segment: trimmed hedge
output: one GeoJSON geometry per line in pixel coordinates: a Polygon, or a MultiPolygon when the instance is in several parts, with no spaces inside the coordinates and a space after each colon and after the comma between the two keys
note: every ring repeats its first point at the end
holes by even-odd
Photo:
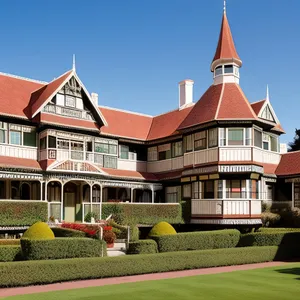
{"type": "Polygon", "coordinates": [[[45,202],[16,201],[16,202],[12,201],[8,201],[2,200],[0,203],[0,212],[1,210],[0,219],[0,226],[26,226],[31,225],[38,221],[42,221],[46,222],[48,218],[48,204],[45,202]]]}
{"type": "Polygon", "coordinates": [[[36,222],[28,228],[25,232],[23,236],[23,238],[40,240],[45,239],[54,239],[55,237],[53,232],[50,228],[48,224],[44,222],[36,222]]]}
{"type": "Polygon", "coordinates": [[[79,231],[80,230],[75,230],[67,228],[58,227],[55,227],[51,228],[56,238],[57,237],[86,237],[86,236],[85,232],[79,231]]]}
{"type": "Polygon", "coordinates": [[[300,231],[300,228],[268,228],[262,227],[258,229],[257,232],[283,232],[281,231],[288,232],[295,232],[300,231]]]}
{"type": "Polygon", "coordinates": [[[300,246],[300,231],[289,232],[283,231],[271,231],[269,232],[259,232],[242,235],[239,242],[238,247],[259,246],[272,246],[289,245],[293,245],[300,246]]]}
{"type": "Polygon", "coordinates": [[[23,258],[26,260],[36,260],[59,259],[67,258],[90,257],[97,257],[101,256],[103,248],[103,256],[107,255],[106,254],[106,243],[100,240],[88,238],[56,238],[52,240],[39,240],[21,239],[21,245],[23,258]]]}
{"type": "Polygon", "coordinates": [[[171,252],[175,251],[198,250],[210,249],[227,248],[232,248],[236,247],[239,241],[240,237],[240,231],[233,229],[229,230],[221,230],[200,232],[196,232],[178,233],[175,235],[155,236],[151,236],[157,243],[159,252],[171,252]]]}
{"type": "Polygon", "coordinates": [[[132,255],[116,257],[67,259],[61,260],[13,262],[0,263],[0,287],[6,287],[45,284],[57,282],[88,279],[133,275],[192,269],[245,264],[300,258],[300,247],[281,247],[271,246],[269,247],[252,247],[193,251],[156,254],[132,255]]]}
{"type": "Polygon", "coordinates": [[[153,205],[149,204],[137,204],[115,203],[102,203],[102,218],[106,218],[112,214],[114,219],[117,223],[126,225],[131,224],[136,224],[153,225],[161,221],[165,221],[172,224],[176,224],[183,223],[182,217],[181,206],[180,204],[157,204],[153,205]]]}
{"type": "Polygon", "coordinates": [[[130,242],[129,245],[127,252],[127,254],[145,254],[158,253],[157,244],[154,240],[149,239],[147,240],[142,240],[134,242],[130,242]]]}
{"type": "Polygon", "coordinates": [[[18,239],[0,239],[0,246],[5,245],[20,245],[20,240],[18,239]]]}
{"type": "MultiPolygon", "coordinates": [[[[113,220],[108,221],[108,225],[113,227],[113,231],[116,235],[117,239],[127,239],[128,237],[128,227],[126,226],[121,225],[117,223],[113,220]]],[[[135,241],[139,240],[139,230],[137,226],[132,224],[133,225],[129,225],[130,235],[130,241],[135,241]]]]}
{"type": "Polygon", "coordinates": [[[3,262],[9,262],[19,260],[21,260],[22,255],[21,254],[21,249],[20,245],[1,245],[0,248],[0,261],[3,262]]]}

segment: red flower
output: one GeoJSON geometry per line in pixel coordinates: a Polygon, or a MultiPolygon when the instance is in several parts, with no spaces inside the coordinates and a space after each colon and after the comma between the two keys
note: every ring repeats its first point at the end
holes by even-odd
{"type": "Polygon", "coordinates": [[[111,231],[112,230],[112,226],[104,226],[103,229],[105,231],[111,231]]]}

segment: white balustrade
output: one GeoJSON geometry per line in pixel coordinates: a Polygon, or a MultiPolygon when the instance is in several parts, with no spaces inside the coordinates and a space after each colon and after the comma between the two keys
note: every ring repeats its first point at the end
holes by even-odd
{"type": "Polygon", "coordinates": [[[262,149],[253,147],[253,160],[257,162],[272,164],[278,164],[280,160],[281,155],[280,154],[275,152],[269,151],[262,149]]]}
{"type": "Polygon", "coordinates": [[[0,155],[3,156],[7,156],[21,158],[32,159],[37,160],[37,148],[33,147],[20,146],[16,145],[9,145],[1,144],[0,147],[0,155]]]}
{"type": "Polygon", "coordinates": [[[138,161],[122,159],[118,159],[118,169],[127,170],[142,172],[146,172],[147,168],[147,163],[142,161],[138,161]]]}
{"type": "Polygon", "coordinates": [[[251,147],[221,147],[223,148],[219,148],[219,160],[222,161],[251,161],[251,147]]]}

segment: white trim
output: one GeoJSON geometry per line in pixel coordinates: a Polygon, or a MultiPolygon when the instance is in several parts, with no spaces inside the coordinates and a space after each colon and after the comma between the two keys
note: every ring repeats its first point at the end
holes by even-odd
{"type": "Polygon", "coordinates": [[[218,105],[216,112],[215,117],[214,119],[218,119],[217,118],[221,104],[223,97],[225,87],[225,83],[222,83],[222,89],[221,91],[219,100],[218,105]]]}
{"type": "Polygon", "coordinates": [[[101,108],[117,111],[121,112],[128,113],[141,116],[148,117],[152,118],[156,116],[154,116],[142,113],[130,111],[128,110],[120,109],[107,106],[101,105],[97,106],[100,108],[101,108]]]}
{"type": "Polygon", "coordinates": [[[277,117],[273,108],[270,102],[271,101],[266,100],[262,107],[261,108],[258,114],[257,115],[259,118],[265,121],[266,121],[271,124],[273,123],[275,123],[270,120],[265,120],[267,119],[262,118],[262,113],[267,106],[268,106],[274,119],[276,124],[280,124],[278,117],[277,117]]]}
{"type": "Polygon", "coordinates": [[[48,84],[48,82],[39,80],[32,79],[30,78],[24,77],[17,75],[7,73],[3,72],[0,72],[0,75],[10,77],[17,79],[23,80],[25,81],[29,81],[41,84],[48,84]]]}

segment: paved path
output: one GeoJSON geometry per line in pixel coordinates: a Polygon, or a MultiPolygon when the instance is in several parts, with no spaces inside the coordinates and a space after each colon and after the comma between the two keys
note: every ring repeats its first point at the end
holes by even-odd
{"type": "Polygon", "coordinates": [[[277,266],[283,265],[289,263],[283,262],[268,262],[266,263],[250,264],[235,266],[209,268],[181,271],[170,272],[150,274],[111,278],[88,280],[75,281],[51,284],[46,285],[34,286],[12,288],[8,288],[0,289],[0,298],[9,296],[29,294],[45,292],[65,290],[81,288],[100,286],[127,283],[144,281],[151,280],[157,280],[174,278],[192,276],[200,275],[213,274],[236,271],[247,270],[277,266]]]}

